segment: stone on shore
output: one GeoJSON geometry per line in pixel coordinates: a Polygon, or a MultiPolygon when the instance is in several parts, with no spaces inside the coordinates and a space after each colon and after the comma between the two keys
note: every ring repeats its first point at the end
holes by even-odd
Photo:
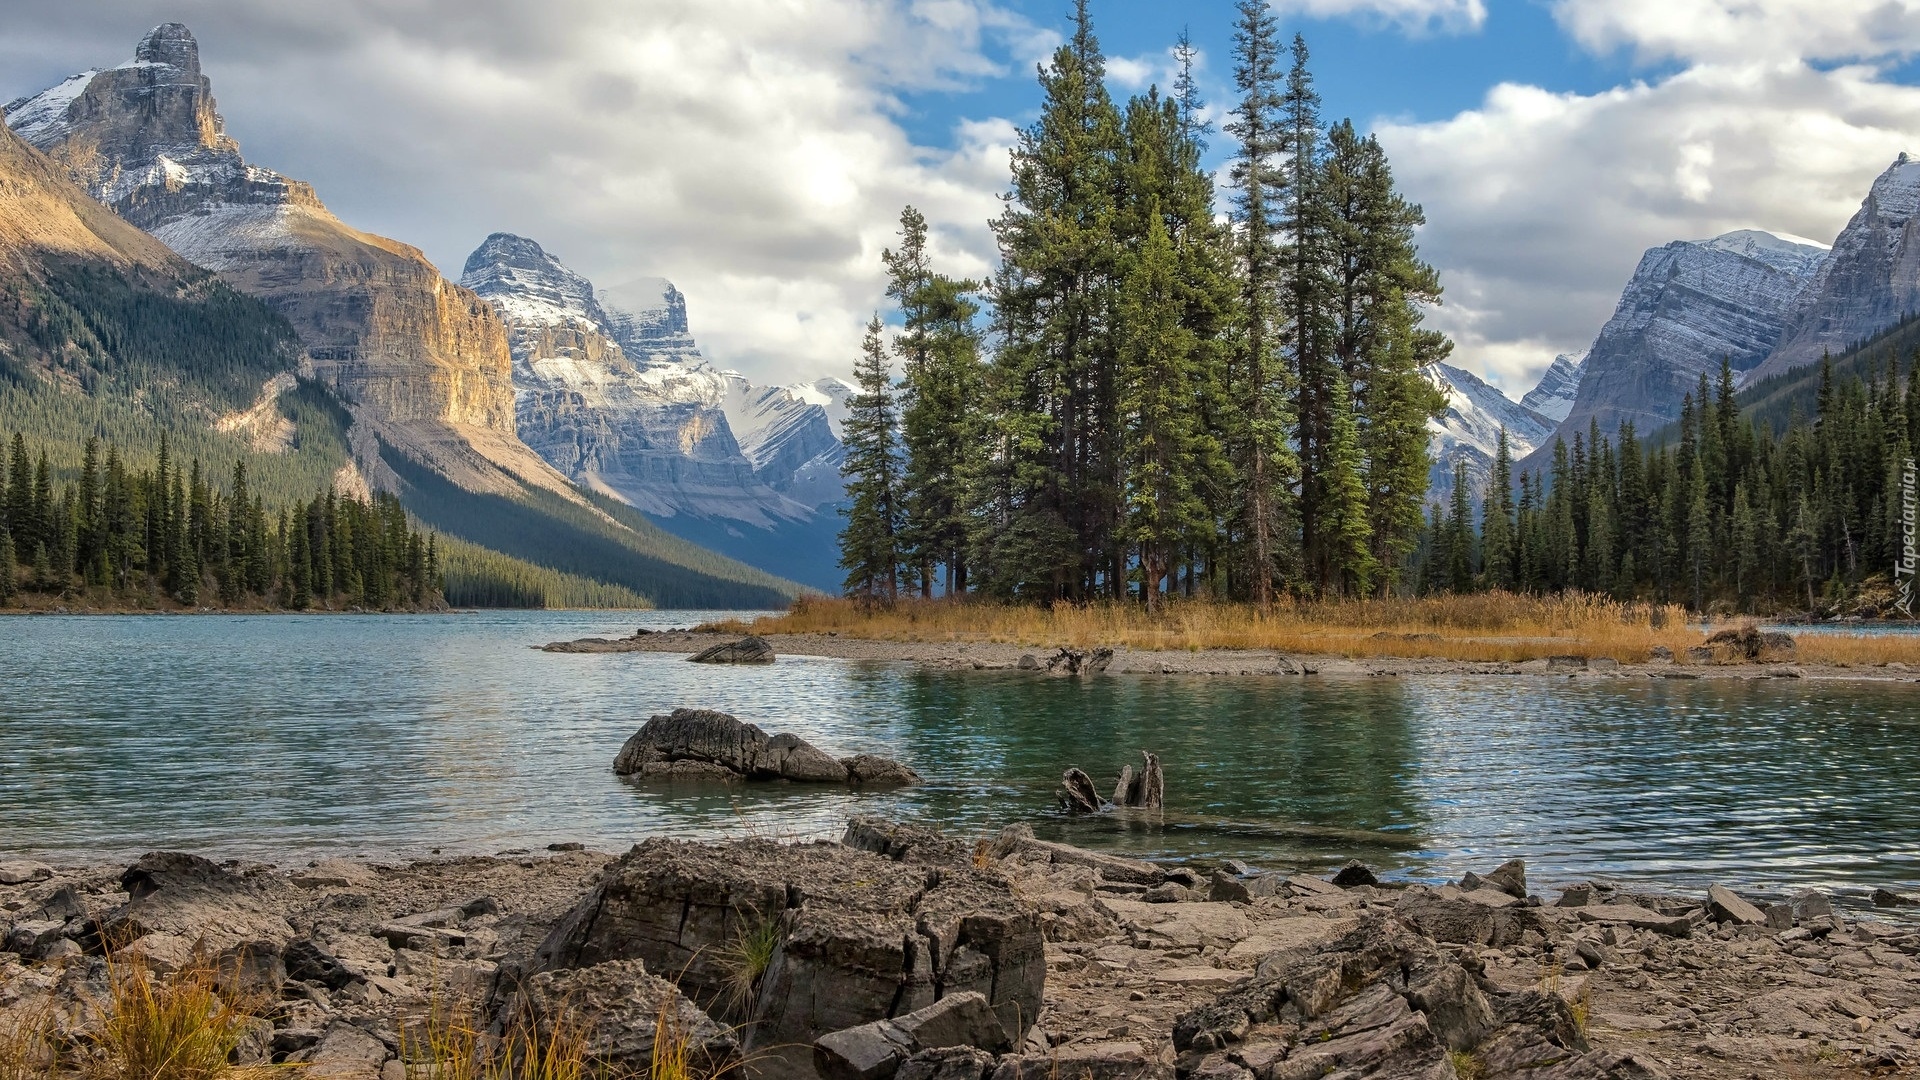
{"type": "Polygon", "coordinates": [[[664,1017],[674,1037],[686,1040],[688,1080],[703,1080],[733,1071],[740,1058],[739,1040],[691,1002],[671,982],[648,973],[642,960],[614,960],[585,968],[538,973],[526,981],[517,1001],[508,1004],[504,1023],[521,1025],[524,1032],[546,1046],[558,1031],[575,1030],[584,1043],[585,1054],[596,1068],[612,1075],[647,1076],[652,1068],[656,1034],[664,1017]]]}
{"type": "Polygon", "coordinates": [[[1347,863],[1331,877],[1331,883],[1343,889],[1365,886],[1373,886],[1378,884],[1377,878],[1372,869],[1356,860],[1347,863]]]}
{"type": "Polygon", "coordinates": [[[621,748],[612,767],[617,775],[654,779],[668,778],[766,780],[882,786],[916,783],[920,778],[911,768],[875,755],[860,755],[839,761],[791,733],[768,736],[762,729],[715,710],[683,709],[650,718],[621,748]]]}
{"type": "Polygon", "coordinates": [[[1017,1042],[1039,1013],[1047,970],[1038,916],[1017,901],[1003,876],[970,868],[935,868],[905,863],[835,844],[785,846],[759,840],[713,845],[650,839],[609,867],[594,890],[552,930],[534,958],[533,969],[550,971],[639,958],[654,972],[672,972],[681,991],[713,1011],[737,1006],[756,1075],[797,1079],[815,1076],[811,1043],[822,1034],[902,1016],[954,994],[978,990],[991,1005],[1010,1042],[1017,1042]],[[743,1005],[725,956],[732,943],[771,926],[781,940],[755,984],[750,1006],[743,1005]]]}
{"type": "Polygon", "coordinates": [[[689,662],[716,664],[770,664],[775,662],[775,654],[769,643],[757,636],[750,635],[736,641],[717,644],[689,657],[689,662]]]}
{"type": "Polygon", "coordinates": [[[1723,886],[1713,885],[1708,890],[1708,908],[1716,921],[1747,925],[1764,925],[1767,921],[1766,915],[1756,906],[1742,899],[1723,886]]]}
{"type": "Polygon", "coordinates": [[[968,1047],[997,1055],[1012,1046],[998,1018],[980,993],[970,991],[951,995],[903,1017],[881,1020],[821,1036],[813,1042],[814,1067],[824,1080],[889,1080],[909,1059],[925,1051],[968,1047]]]}
{"type": "Polygon", "coordinates": [[[53,876],[54,872],[53,868],[47,864],[30,861],[8,861],[0,863],[0,885],[12,886],[47,880],[53,876]]]}

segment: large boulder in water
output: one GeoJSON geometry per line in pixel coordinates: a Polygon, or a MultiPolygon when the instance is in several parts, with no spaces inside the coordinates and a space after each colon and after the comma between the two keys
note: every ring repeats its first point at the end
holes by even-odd
{"type": "Polygon", "coordinates": [[[586,967],[617,960],[642,959],[649,971],[670,975],[694,1002],[743,1025],[752,1073],[781,1080],[813,1080],[811,1042],[824,1034],[911,1013],[947,996],[973,990],[983,995],[1014,1045],[1041,1010],[1046,968],[1039,918],[1016,900],[1006,879],[990,871],[908,864],[836,844],[782,845],[762,840],[715,845],[658,839],[640,844],[608,868],[600,882],[551,932],[532,961],[536,972],[586,967]],[[748,986],[741,979],[742,942],[777,941],[748,986]]]}
{"type": "Polygon", "coordinates": [[[722,712],[699,709],[676,709],[671,714],[653,716],[623,745],[613,765],[616,775],[650,778],[682,777],[886,785],[918,782],[919,776],[906,766],[869,754],[838,760],[791,733],[770,736],[761,729],[722,712]]]}
{"type": "Polygon", "coordinates": [[[699,663],[724,664],[770,664],[775,662],[775,655],[770,645],[760,637],[750,635],[736,641],[717,644],[689,657],[689,661],[699,663]]]}

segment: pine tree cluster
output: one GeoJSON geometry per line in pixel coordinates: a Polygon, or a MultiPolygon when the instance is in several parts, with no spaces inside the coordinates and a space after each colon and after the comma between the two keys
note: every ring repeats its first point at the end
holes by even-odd
{"type": "Polygon", "coordinates": [[[224,491],[204,473],[199,459],[181,469],[163,437],[153,468],[131,471],[115,446],[89,438],[78,478],[57,490],[44,447],[34,459],[24,435],[16,433],[0,472],[0,603],[11,603],[20,590],[68,597],[93,589],[129,601],[167,596],[186,606],[274,605],[294,609],[358,605],[376,609],[418,606],[440,597],[437,539],[413,529],[397,498],[383,493],[366,502],[330,491],[272,514],[249,486],[246,465],[238,462],[224,491]]]}
{"type": "Polygon", "coordinates": [[[1423,215],[1397,193],[1382,147],[1346,122],[1323,126],[1304,40],[1285,48],[1265,0],[1238,4],[1230,207],[1220,215],[1212,175],[1200,163],[1211,131],[1193,79],[1194,51],[1183,35],[1175,50],[1181,69],[1169,96],[1154,89],[1117,107],[1105,88],[1105,62],[1082,0],[1071,37],[1040,72],[1043,110],[1015,145],[1005,212],[993,222],[1001,260],[991,282],[956,280],[932,269],[926,221],[910,206],[902,215],[900,248],[885,255],[890,290],[905,324],[889,346],[877,317],[868,330],[845,429],[850,506],[841,546],[849,594],[881,601],[907,590],[1037,601],[1133,597],[1151,609],[1173,592],[1269,602],[1280,593],[1367,597],[1394,588],[1422,536],[1428,459],[1426,425],[1445,405],[1428,372],[1451,345],[1421,324],[1421,307],[1439,301],[1438,275],[1418,258],[1412,235],[1423,215]]]}
{"type": "Polygon", "coordinates": [[[1832,608],[1877,583],[1886,594],[1904,543],[1903,473],[1920,437],[1920,353],[1904,376],[1891,353],[1882,372],[1835,381],[1830,361],[1824,360],[1812,419],[1796,410],[1780,433],[1738,407],[1732,370],[1723,362],[1716,387],[1703,376],[1696,390],[1685,397],[1676,434],[1669,444],[1643,447],[1629,422],[1611,439],[1593,425],[1569,447],[1557,439],[1548,475],[1523,474],[1516,488],[1503,432],[1477,531],[1464,472],[1458,473],[1451,507],[1432,506],[1429,529],[1415,561],[1414,583],[1425,592],[1500,589],[1538,593],[1575,590],[1752,613],[1832,608]]]}

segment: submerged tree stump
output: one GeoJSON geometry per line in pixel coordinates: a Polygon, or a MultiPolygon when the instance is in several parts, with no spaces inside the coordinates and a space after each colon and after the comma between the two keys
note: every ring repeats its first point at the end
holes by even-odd
{"type": "Polygon", "coordinates": [[[1070,767],[1063,774],[1061,795],[1063,804],[1068,811],[1078,813],[1095,813],[1103,809],[1106,804],[1100,797],[1089,775],[1077,767],[1070,767]]]}
{"type": "Polygon", "coordinates": [[[1132,808],[1162,809],[1164,805],[1164,776],[1156,754],[1143,750],[1144,766],[1137,775],[1131,765],[1123,766],[1115,790],[1113,801],[1116,805],[1132,808]]]}
{"type": "Polygon", "coordinates": [[[1045,664],[1049,674],[1074,676],[1104,672],[1113,660],[1113,649],[1106,647],[1099,647],[1087,652],[1062,646],[1045,664]]]}

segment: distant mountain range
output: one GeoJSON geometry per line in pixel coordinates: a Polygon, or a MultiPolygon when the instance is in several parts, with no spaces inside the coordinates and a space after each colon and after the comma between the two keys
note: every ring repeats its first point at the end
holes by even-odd
{"type": "Polygon", "coordinates": [[[1702,374],[1715,379],[1724,357],[1744,388],[1842,353],[1920,311],[1920,237],[1909,227],[1920,207],[1920,165],[1903,153],[1872,184],[1860,208],[1829,248],[1814,242],[1756,230],[1741,230],[1703,241],[1677,241],[1646,251],[1612,314],[1582,358],[1559,357],[1524,402],[1551,416],[1558,402],[1571,399],[1556,428],[1520,467],[1543,471],[1555,437],[1570,442],[1595,426],[1609,439],[1629,420],[1644,437],[1672,423],[1702,374]]]}
{"type": "Polygon", "coordinates": [[[543,458],[577,484],[622,500],[679,535],[805,584],[837,592],[837,507],[843,496],[839,427],[852,386],[833,377],[794,386],[758,387],[737,372],[716,370],[704,361],[689,331],[683,296],[667,281],[652,277],[601,290],[529,239],[495,232],[466,261],[461,283],[492,303],[509,329],[519,435],[543,458]]]}
{"type": "MultiPolygon", "coordinates": [[[[125,64],[83,72],[5,107],[9,141],[0,191],[37,190],[43,210],[18,207],[16,258],[26,273],[50,281],[47,259],[72,249],[103,265],[137,272],[148,290],[210,271],[243,294],[266,302],[298,344],[271,356],[278,370],[250,372],[249,413],[272,414],[277,396],[302,380],[327,389],[346,411],[338,487],[394,490],[426,524],[496,551],[634,589],[666,606],[763,606],[781,603],[797,591],[791,583],[667,534],[602,490],[579,487],[519,437],[519,390],[507,329],[488,300],[447,280],[412,246],[353,229],[329,212],[310,186],[246,161],[225,128],[188,28],[171,22],[151,30],[125,64]]],[[[612,323],[626,339],[670,358],[685,336],[684,315],[675,330],[672,295],[655,292],[666,313],[642,306],[612,323]]],[[[14,348],[37,387],[72,392],[52,371],[61,351],[36,340],[14,348]]],[[[297,457],[303,433],[271,423],[284,450],[297,457]]],[[[114,404],[151,419],[159,405],[139,400],[114,404]]]]}

